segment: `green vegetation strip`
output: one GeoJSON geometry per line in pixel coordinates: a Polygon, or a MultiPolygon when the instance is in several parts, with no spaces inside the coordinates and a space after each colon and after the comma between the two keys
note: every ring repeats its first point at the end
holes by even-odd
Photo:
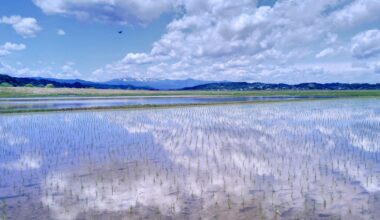
{"type": "Polygon", "coordinates": [[[16,87],[0,87],[0,98],[26,98],[49,97],[106,97],[123,96],[127,97],[138,96],[209,96],[302,96],[325,97],[380,97],[380,90],[302,90],[275,90],[253,91],[157,91],[135,90],[112,90],[90,89],[80,89],[58,88],[38,88],[16,87]]]}

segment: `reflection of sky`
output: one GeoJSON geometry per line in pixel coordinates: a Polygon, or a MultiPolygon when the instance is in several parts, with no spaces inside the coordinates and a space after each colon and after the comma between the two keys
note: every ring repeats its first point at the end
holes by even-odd
{"type": "Polygon", "coordinates": [[[248,102],[266,100],[289,100],[305,98],[306,97],[253,97],[249,96],[245,97],[228,97],[230,96],[222,97],[176,97],[172,97],[140,97],[106,98],[83,98],[77,99],[73,98],[67,99],[57,98],[59,99],[50,98],[40,99],[32,98],[18,99],[20,98],[12,99],[0,100],[0,110],[1,111],[40,109],[64,109],[73,108],[77,109],[81,108],[100,107],[118,107],[136,105],[162,105],[185,104],[206,103],[229,102],[248,102]]]}
{"type": "Polygon", "coordinates": [[[228,216],[273,217],[278,214],[284,218],[299,218],[332,215],[336,217],[369,219],[379,217],[374,208],[378,204],[374,198],[380,194],[380,106],[377,99],[363,99],[250,105],[99,112],[65,113],[2,116],[0,120],[1,172],[6,178],[1,179],[2,191],[10,195],[16,194],[10,186],[14,185],[26,192],[34,189],[24,189],[20,181],[24,184],[40,179],[41,191],[39,196],[42,203],[56,219],[73,219],[77,217],[102,213],[119,213],[151,216],[159,214],[174,216],[189,215],[193,218],[198,218],[194,212],[206,218],[222,212],[228,216]],[[21,173],[22,178],[15,177],[21,173]]]}

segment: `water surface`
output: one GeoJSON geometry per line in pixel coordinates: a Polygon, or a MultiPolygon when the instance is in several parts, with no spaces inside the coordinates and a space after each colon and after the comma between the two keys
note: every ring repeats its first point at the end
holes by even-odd
{"type": "Polygon", "coordinates": [[[378,99],[352,99],[346,100],[312,101],[264,104],[252,104],[203,107],[88,112],[67,112],[36,114],[0,115],[0,197],[5,215],[10,219],[319,219],[380,219],[380,104],[378,99]]]}
{"type": "Polygon", "coordinates": [[[219,96],[221,97],[199,96],[185,96],[183,97],[168,96],[164,97],[109,97],[105,98],[99,97],[87,97],[77,98],[73,97],[53,98],[10,98],[0,99],[0,111],[31,110],[46,110],[51,109],[56,110],[63,109],[71,109],[113,107],[139,106],[150,105],[168,105],[191,104],[219,103],[230,102],[245,102],[264,101],[287,100],[291,100],[305,98],[313,98],[311,97],[300,97],[296,96],[284,97],[257,97],[251,96],[228,97],[219,96]]]}

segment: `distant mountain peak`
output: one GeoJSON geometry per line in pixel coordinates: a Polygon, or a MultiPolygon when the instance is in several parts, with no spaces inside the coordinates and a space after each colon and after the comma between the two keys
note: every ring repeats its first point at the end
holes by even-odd
{"type": "Polygon", "coordinates": [[[259,90],[371,90],[380,89],[380,84],[356,83],[351,84],[347,83],[322,83],[310,82],[291,85],[292,84],[277,83],[279,84],[272,84],[256,82],[249,83],[245,82],[223,82],[219,83],[212,83],[200,85],[197,86],[184,88],[184,90],[214,90],[218,91],[223,90],[236,90],[240,91],[259,90]]]}
{"type": "Polygon", "coordinates": [[[371,90],[380,89],[380,83],[376,84],[360,83],[325,83],[307,82],[293,85],[281,83],[274,84],[257,82],[235,82],[221,81],[217,82],[211,81],[206,81],[191,79],[178,80],[162,79],[164,80],[156,79],[154,80],[146,78],[144,80],[127,78],[117,79],[102,83],[93,82],[77,79],[59,79],[35,77],[13,77],[8,75],[0,74],[0,84],[7,86],[34,86],[38,87],[53,86],[59,88],[86,88],[109,89],[154,90],[213,90],[217,91],[228,90],[237,91],[260,90],[371,90]]]}
{"type": "Polygon", "coordinates": [[[56,79],[52,78],[32,77],[13,77],[8,75],[0,74],[0,83],[6,83],[12,86],[25,86],[44,87],[48,85],[52,85],[53,87],[62,88],[85,88],[108,89],[119,89],[142,90],[152,90],[152,88],[146,87],[141,87],[129,85],[125,84],[126,85],[110,85],[103,83],[99,83],[81,80],[79,79],[56,79]]]}
{"type": "Polygon", "coordinates": [[[137,78],[129,77],[125,77],[123,78],[115,79],[105,82],[106,84],[113,85],[127,85],[125,84],[136,86],[140,86],[149,87],[154,89],[167,90],[172,90],[183,89],[183,88],[196,86],[209,83],[213,83],[213,81],[207,81],[192,79],[191,78],[185,79],[158,79],[141,77],[137,78]]]}

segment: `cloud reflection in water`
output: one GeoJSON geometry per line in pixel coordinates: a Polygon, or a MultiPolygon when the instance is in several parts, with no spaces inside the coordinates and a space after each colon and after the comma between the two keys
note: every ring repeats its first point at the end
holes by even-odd
{"type": "MultiPolygon", "coordinates": [[[[377,99],[364,99],[249,105],[244,105],[101,112],[63,113],[29,115],[24,118],[26,124],[34,126],[38,132],[16,130],[19,134],[29,138],[30,143],[19,143],[18,148],[27,151],[32,142],[32,149],[44,158],[43,165],[36,174],[41,181],[37,195],[29,203],[41,201],[41,208],[33,210],[26,208],[26,212],[32,212],[58,219],[92,218],[99,217],[129,218],[167,216],[192,219],[205,218],[233,219],[242,218],[276,218],[283,219],[306,218],[317,218],[371,219],[380,217],[380,213],[375,208],[379,206],[380,178],[380,119],[380,106],[377,99]],[[40,140],[35,137],[49,131],[49,135],[40,140]]],[[[0,119],[5,122],[16,116],[0,119]]],[[[27,193],[35,188],[27,190],[19,187],[27,193]]],[[[16,216],[22,215],[9,211],[16,216]]]]}

